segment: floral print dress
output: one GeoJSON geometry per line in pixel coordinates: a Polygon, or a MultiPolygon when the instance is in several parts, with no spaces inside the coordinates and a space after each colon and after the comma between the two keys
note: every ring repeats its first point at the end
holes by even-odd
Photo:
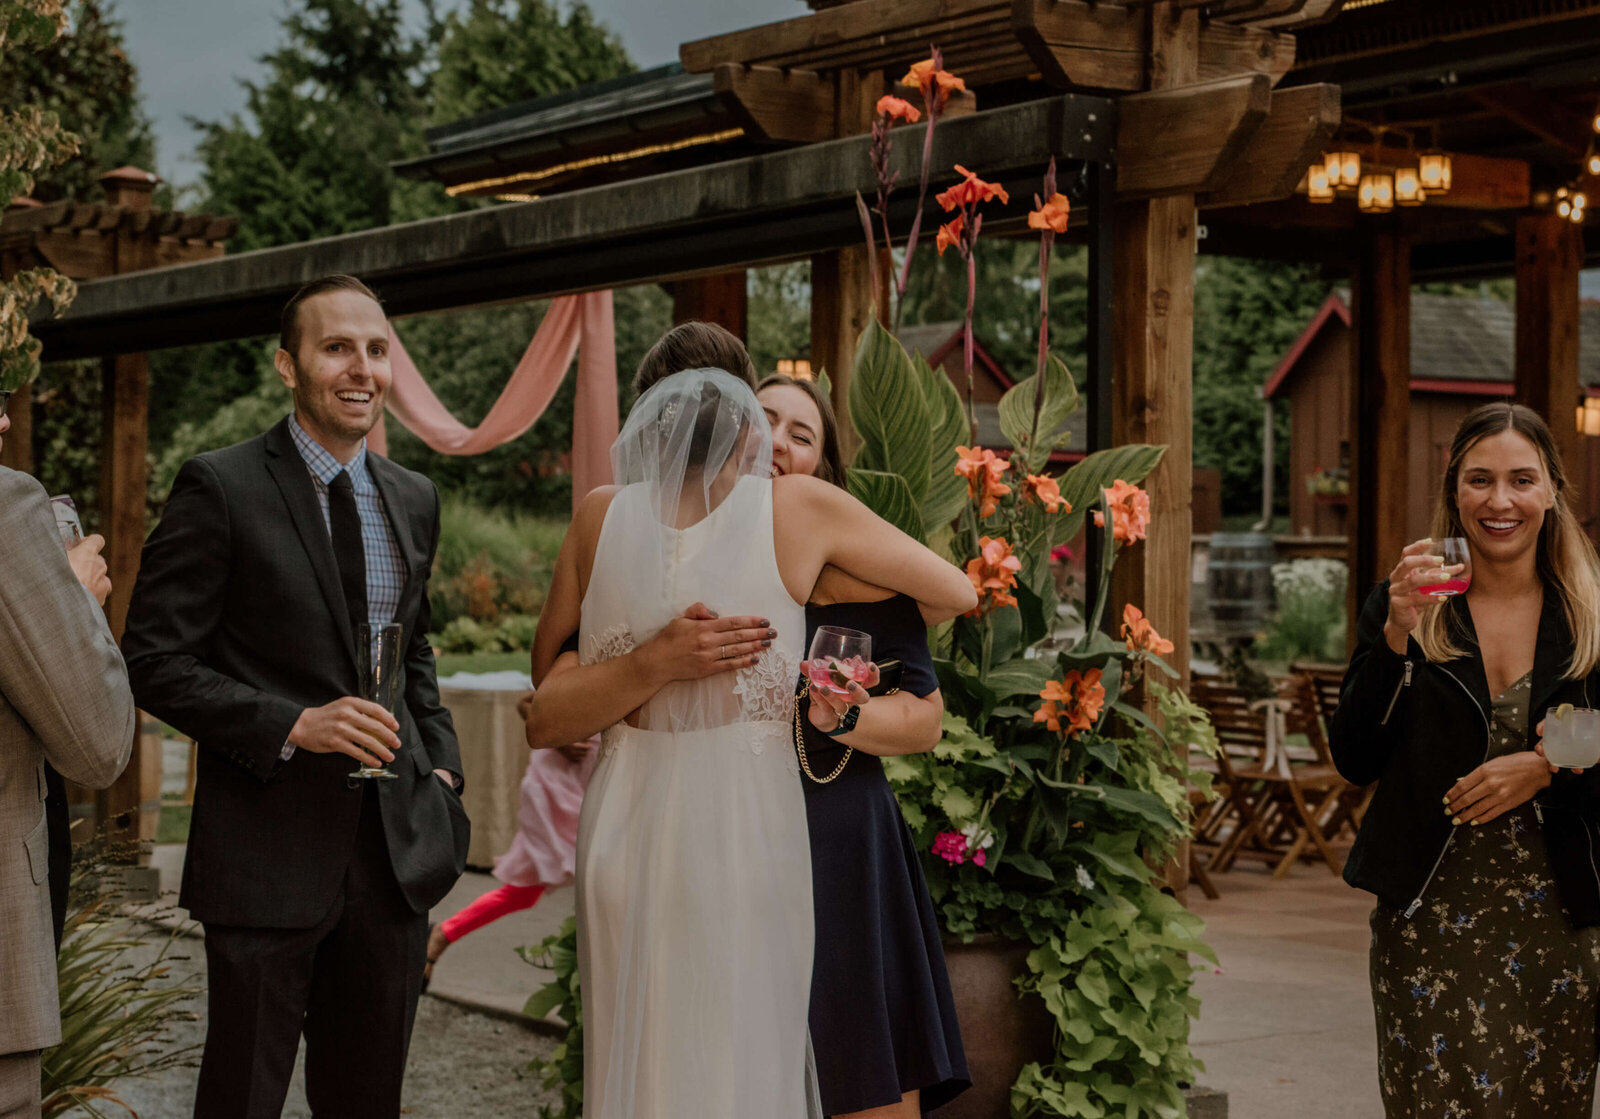
{"type": "MultiPolygon", "coordinates": [[[[1543,836],[1530,801],[1480,827],[1460,826],[1412,918],[1379,902],[1373,913],[1370,972],[1378,1035],[1381,1092],[1389,1119],[1587,1119],[1591,1115],[1597,1055],[1597,1000],[1600,996],[1600,940],[1592,930],[1575,930],[1560,902],[1543,836]]],[[[1531,672],[1494,699],[1491,757],[1525,749],[1531,672]]]]}

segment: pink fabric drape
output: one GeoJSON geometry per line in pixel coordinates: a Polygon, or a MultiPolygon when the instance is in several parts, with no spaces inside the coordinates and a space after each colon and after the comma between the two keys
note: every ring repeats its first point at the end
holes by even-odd
{"type": "MultiPolygon", "coordinates": [[[[591,488],[610,483],[609,448],[619,432],[613,305],[610,290],[555,298],[493,407],[478,425],[471,429],[454,418],[431,390],[390,325],[392,384],[386,409],[406,428],[439,453],[464,456],[482,453],[523,435],[547,409],[577,353],[578,368],[571,455],[574,510],[591,488]]],[[[381,419],[368,438],[369,447],[381,454],[387,451],[386,429],[381,419]]]]}

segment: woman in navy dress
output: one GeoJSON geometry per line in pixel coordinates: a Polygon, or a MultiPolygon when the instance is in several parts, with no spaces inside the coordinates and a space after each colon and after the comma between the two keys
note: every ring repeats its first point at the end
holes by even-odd
{"type": "MultiPolygon", "coordinates": [[[[815,691],[798,701],[805,794],[811,843],[816,935],[809,1020],[824,1110],[835,1119],[907,1119],[934,1111],[970,1085],[936,918],[916,849],[880,763],[879,756],[929,751],[938,742],[943,709],[921,615],[915,601],[826,569],[807,606],[807,645],[819,625],[843,626],[871,634],[874,662],[902,662],[899,692],[858,705],[815,691]]],[[[773,427],[774,473],[806,473],[843,485],[833,409],[813,384],[778,375],[764,380],[757,395],[773,427]]]]}

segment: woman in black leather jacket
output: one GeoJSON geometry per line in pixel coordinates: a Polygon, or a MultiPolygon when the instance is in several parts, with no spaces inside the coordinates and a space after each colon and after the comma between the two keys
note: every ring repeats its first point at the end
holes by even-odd
{"type": "Polygon", "coordinates": [[[1536,734],[1546,709],[1564,702],[1587,708],[1600,700],[1600,562],[1571,511],[1559,454],[1544,422],[1526,407],[1498,402],[1470,412],[1455,433],[1434,520],[1433,538],[1466,537],[1472,558],[1471,589],[1455,599],[1429,599],[1416,588],[1439,581],[1440,561],[1429,539],[1407,546],[1392,573],[1366,602],[1330,737],[1336,763],[1347,780],[1378,786],[1345,869],[1347,882],[1376,894],[1370,967],[1380,1054],[1380,1084],[1388,1116],[1589,1117],[1593,1102],[1600,971],[1600,850],[1600,771],[1551,773],[1536,734]]]}

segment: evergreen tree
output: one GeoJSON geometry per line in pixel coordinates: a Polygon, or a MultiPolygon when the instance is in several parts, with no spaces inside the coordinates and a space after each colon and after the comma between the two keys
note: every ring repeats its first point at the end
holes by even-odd
{"type": "MultiPolygon", "coordinates": [[[[284,22],[285,43],[262,59],[266,77],[247,84],[246,113],[200,126],[204,209],[242,218],[230,252],[327,236],[494,203],[448,197],[440,186],[397,178],[390,164],[424,151],[423,124],[499,107],[633,69],[619,45],[580,2],[565,14],[546,0],[476,0],[440,20],[430,8],[426,33],[413,36],[404,28],[402,0],[296,0],[284,22]]],[[[153,492],[164,495],[177,466],[191,453],[252,435],[289,405],[270,363],[275,338],[188,350],[172,361],[173,400],[185,402],[168,415],[170,444],[152,480],[153,492]]],[[[477,423],[496,399],[542,317],[545,303],[527,303],[410,318],[399,326],[404,344],[444,404],[466,424],[477,423]]],[[[570,480],[555,470],[570,446],[573,385],[569,379],[533,430],[504,447],[469,459],[436,455],[394,423],[389,424],[393,458],[483,502],[525,509],[560,511],[569,500],[570,480]]],[[[619,380],[625,385],[649,341],[632,335],[668,325],[670,302],[654,287],[617,293],[619,380]]]]}
{"type": "Polygon", "coordinates": [[[68,198],[80,201],[99,201],[103,195],[96,178],[107,171],[127,164],[154,171],[155,151],[150,122],[139,104],[136,73],[123,48],[123,31],[114,6],[109,0],[74,0],[65,7],[68,21],[65,32],[40,49],[9,56],[0,68],[0,106],[32,105],[56,114],[62,126],[78,136],[77,153],[63,163],[38,173],[30,196],[45,202],[68,198]]]}
{"type": "MultiPolygon", "coordinates": [[[[1219,469],[1224,514],[1250,514],[1261,509],[1262,386],[1328,295],[1332,286],[1308,266],[1204,255],[1196,263],[1194,338],[1194,465],[1219,469]]],[[[1275,413],[1276,505],[1287,508],[1288,422],[1285,408],[1275,413]]]]}

